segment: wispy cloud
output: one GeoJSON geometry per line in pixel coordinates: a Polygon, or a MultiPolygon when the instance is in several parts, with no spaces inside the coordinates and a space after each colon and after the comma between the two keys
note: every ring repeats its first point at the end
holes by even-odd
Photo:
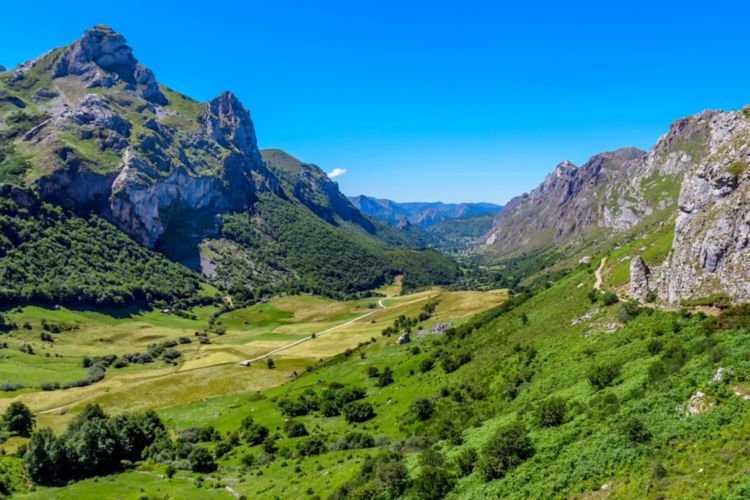
{"type": "Polygon", "coordinates": [[[347,173],[347,169],[338,168],[334,168],[329,174],[328,172],[328,177],[332,179],[343,175],[347,173]]]}

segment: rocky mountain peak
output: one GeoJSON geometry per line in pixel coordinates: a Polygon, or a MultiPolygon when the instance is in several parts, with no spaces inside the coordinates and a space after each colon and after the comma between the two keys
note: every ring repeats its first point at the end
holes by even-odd
{"type": "Polygon", "coordinates": [[[156,104],[165,105],[168,101],[160,89],[152,71],[142,66],[135,58],[132,50],[127,44],[125,38],[107,26],[97,25],[85,31],[83,37],[67,47],[57,62],[53,74],[53,79],[72,75],[80,77],[88,88],[101,87],[109,88],[121,82],[139,93],[141,97],[156,104]]]}
{"type": "Polygon", "coordinates": [[[231,91],[225,91],[217,97],[208,102],[205,106],[205,114],[201,119],[205,131],[223,146],[229,148],[234,147],[258,164],[262,163],[257,145],[254,127],[249,111],[244,107],[236,96],[231,91]]]}

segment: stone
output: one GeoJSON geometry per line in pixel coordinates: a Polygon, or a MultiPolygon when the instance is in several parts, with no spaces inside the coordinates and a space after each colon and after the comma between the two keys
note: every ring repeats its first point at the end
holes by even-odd
{"type": "Polygon", "coordinates": [[[630,295],[635,298],[642,301],[647,300],[650,293],[651,293],[650,284],[651,271],[641,256],[636,256],[631,260],[630,269],[630,295]]]}

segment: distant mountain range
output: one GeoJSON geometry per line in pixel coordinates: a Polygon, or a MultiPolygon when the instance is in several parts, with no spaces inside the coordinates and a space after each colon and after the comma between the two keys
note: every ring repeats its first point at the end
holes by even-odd
{"type": "Polygon", "coordinates": [[[386,222],[396,225],[406,220],[411,224],[426,228],[445,220],[497,214],[504,207],[490,203],[462,203],[454,204],[438,202],[407,202],[401,203],[386,199],[379,199],[363,195],[349,197],[353,204],[361,211],[366,214],[386,222]]]}

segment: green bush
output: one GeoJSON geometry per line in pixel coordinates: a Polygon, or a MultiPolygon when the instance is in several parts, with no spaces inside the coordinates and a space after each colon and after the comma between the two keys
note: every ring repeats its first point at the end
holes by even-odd
{"type": "Polygon", "coordinates": [[[415,399],[410,406],[410,413],[419,421],[424,421],[429,419],[432,417],[434,410],[434,406],[433,402],[429,399],[423,398],[415,399]]]}
{"type": "Polygon", "coordinates": [[[619,301],[619,299],[615,293],[611,291],[608,291],[604,293],[602,297],[602,301],[605,306],[609,306],[613,305],[619,301]]]}
{"type": "Polygon", "coordinates": [[[501,478],[509,471],[533,456],[535,451],[533,444],[524,426],[520,421],[498,429],[483,447],[478,466],[486,481],[490,481],[501,478]]]}
{"type": "Polygon", "coordinates": [[[602,364],[593,366],[587,373],[587,378],[593,387],[599,390],[603,389],[613,384],[615,380],[619,377],[621,370],[619,364],[602,364]]]}
{"type": "Polygon", "coordinates": [[[536,421],[540,427],[555,427],[563,424],[565,420],[567,409],[567,401],[561,398],[554,397],[538,403],[535,412],[536,421]]]}
{"type": "Polygon", "coordinates": [[[319,436],[314,436],[309,438],[298,444],[297,448],[300,455],[304,456],[308,456],[319,455],[326,451],[326,447],[325,442],[319,436]]]}
{"type": "Polygon", "coordinates": [[[473,472],[479,457],[479,455],[475,448],[468,447],[461,450],[456,456],[455,460],[458,471],[461,476],[465,476],[469,475],[473,472]]]}
{"type": "Polygon", "coordinates": [[[413,489],[418,499],[423,500],[438,500],[442,499],[453,489],[455,482],[454,476],[445,469],[441,467],[426,466],[421,468],[414,480],[413,489]]]}
{"type": "Polygon", "coordinates": [[[354,401],[346,404],[343,408],[343,413],[347,422],[354,423],[363,422],[374,418],[375,414],[373,407],[369,402],[354,401]]]}

